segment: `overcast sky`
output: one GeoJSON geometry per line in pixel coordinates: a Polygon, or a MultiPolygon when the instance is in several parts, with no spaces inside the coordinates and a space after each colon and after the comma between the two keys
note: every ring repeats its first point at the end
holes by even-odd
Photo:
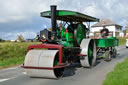
{"type": "Polygon", "coordinates": [[[17,35],[21,34],[25,37],[23,38],[33,38],[36,34],[38,32],[42,29],[46,27],[50,27],[50,20],[45,18],[40,17],[40,12],[45,11],[50,9],[50,5],[57,5],[57,9],[64,10],[69,10],[81,12],[101,19],[108,18],[112,20],[112,21],[125,27],[126,22],[126,18],[128,15],[128,0],[0,0],[0,38],[7,39],[16,39],[17,37],[17,35]]]}

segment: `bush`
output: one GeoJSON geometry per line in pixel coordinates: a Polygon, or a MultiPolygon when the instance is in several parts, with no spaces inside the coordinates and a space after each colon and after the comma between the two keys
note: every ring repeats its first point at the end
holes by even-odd
{"type": "Polygon", "coordinates": [[[0,37],[0,42],[4,42],[5,41],[1,38],[0,37]]]}

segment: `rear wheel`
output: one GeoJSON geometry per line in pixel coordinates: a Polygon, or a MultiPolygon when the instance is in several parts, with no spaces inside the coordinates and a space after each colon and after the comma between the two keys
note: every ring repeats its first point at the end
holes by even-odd
{"type": "Polygon", "coordinates": [[[83,39],[82,43],[81,44],[82,51],[81,52],[82,55],[86,55],[84,56],[82,57],[84,58],[80,59],[80,61],[82,66],[85,67],[92,67],[96,65],[96,46],[94,40],[88,39],[83,39]]]}
{"type": "Polygon", "coordinates": [[[109,50],[108,49],[105,53],[105,61],[110,61],[111,59],[111,54],[109,50]]]}
{"type": "Polygon", "coordinates": [[[112,57],[115,58],[117,57],[117,50],[115,49],[114,48],[112,57]]]}
{"type": "Polygon", "coordinates": [[[91,66],[95,66],[96,64],[96,59],[94,59],[94,56],[96,56],[96,48],[95,50],[96,47],[94,42],[92,40],[89,44],[88,51],[89,63],[91,66]]]}

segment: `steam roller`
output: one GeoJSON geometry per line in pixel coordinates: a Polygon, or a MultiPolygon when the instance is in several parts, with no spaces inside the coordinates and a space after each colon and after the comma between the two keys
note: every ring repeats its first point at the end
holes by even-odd
{"type": "Polygon", "coordinates": [[[41,16],[42,17],[51,19],[51,26],[53,26],[49,29],[44,29],[40,31],[39,35],[37,35],[37,39],[43,44],[31,45],[29,45],[28,48],[28,52],[25,58],[24,64],[23,67],[27,75],[31,77],[35,77],[52,78],[59,78],[63,76],[65,67],[69,66],[71,64],[76,63],[76,62],[81,64],[82,67],[91,67],[95,66],[96,62],[96,47],[95,40],[87,37],[87,33],[89,32],[89,27],[88,23],[92,22],[96,22],[100,20],[96,18],[88,15],[87,15],[77,12],[70,11],[64,10],[56,10],[56,6],[54,5],[52,5],[50,11],[41,12],[40,14],[41,16]]]}

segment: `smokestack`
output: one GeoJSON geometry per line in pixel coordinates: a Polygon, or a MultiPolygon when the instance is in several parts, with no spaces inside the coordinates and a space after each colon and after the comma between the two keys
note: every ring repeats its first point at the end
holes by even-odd
{"type": "Polygon", "coordinates": [[[58,6],[54,5],[51,5],[51,19],[52,31],[56,33],[56,7],[58,6]]]}

